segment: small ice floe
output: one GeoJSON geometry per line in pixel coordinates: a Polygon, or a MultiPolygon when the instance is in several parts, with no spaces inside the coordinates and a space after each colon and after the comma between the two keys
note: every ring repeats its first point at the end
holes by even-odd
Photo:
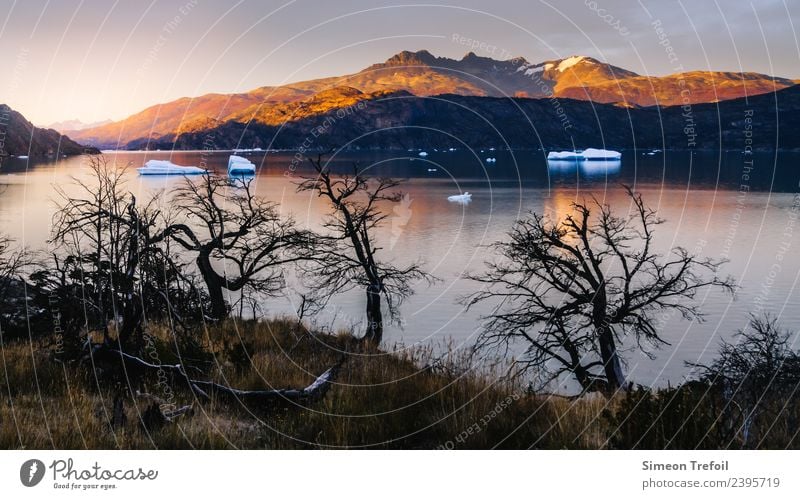
{"type": "Polygon", "coordinates": [[[206,170],[195,166],[184,166],[175,164],[167,160],[148,160],[143,167],[137,169],[140,175],[185,175],[204,174],[208,172],[206,170]]]}
{"type": "Polygon", "coordinates": [[[456,151],[456,148],[452,147],[448,149],[450,152],[456,151]]]}
{"type": "Polygon", "coordinates": [[[461,204],[467,204],[471,202],[471,193],[467,192],[462,193],[464,194],[448,196],[448,201],[461,204]]]}
{"type": "Polygon", "coordinates": [[[597,160],[604,161],[617,161],[621,159],[621,153],[617,151],[602,149],[588,148],[581,151],[551,151],[546,158],[549,160],[580,160],[593,161],[597,160]]]}
{"type": "Polygon", "coordinates": [[[436,168],[428,168],[427,171],[430,172],[436,172],[439,170],[436,168]]]}
{"type": "Polygon", "coordinates": [[[582,151],[552,151],[548,153],[547,159],[550,160],[564,161],[565,160],[582,160],[583,156],[582,151]]]}
{"type": "Polygon", "coordinates": [[[597,160],[616,161],[621,159],[621,153],[617,151],[602,149],[586,148],[582,153],[583,159],[588,160],[597,160]]]}
{"type": "Polygon", "coordinates": [[[424,151],[422,151],[417,154],[421,157],[425,157],[428,156],[428,153],[424,151]]]}
{"type": "Polygon", "coordinates": [[[256,169],[255,164],[243,157],[235,155],[230,155],[228,163],[228,175],[254,175],[256,169]]]}
{"type": "Polygon", "coordinates": [[[16,155],[17,159],[22,159],[24,160],[29,159],[29,156],[25,155],[19,155],[21,156],[17,156],[16,155]]]}
{"type": "Polygon", "coordinates": [[[487,157],[485,161],[489,163],[492,163],[496,162],[496,158],[493,157],[489,157],[488,159],[487,157]]]}

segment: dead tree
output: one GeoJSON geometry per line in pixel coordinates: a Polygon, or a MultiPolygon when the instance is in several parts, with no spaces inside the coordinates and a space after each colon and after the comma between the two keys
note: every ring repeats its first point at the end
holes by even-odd
{"type": "Polygon", "coordinates": [[[230,310],[224,291],[241,292],[247,288],[268,296],[278,293],[283,287],[284,265],[313,258],[317,240],[312,232],[298,228],[291,217],[281,215],[278,205],[260,198],[254,193],[250,179],[221,178],[205,174],[198,182],[189,178],[173,197],[178,215],[185,219],[180,223],[170,223],[165,229],[165,234],[193,254],[197,268],[206,286],[210,301],[212,319],[219,320],[228,316],[230,310]]]}
{"type": "Polygon", "coordinates": [[[696,256],[678,246],[666,255],[654,251],[654,229],[665,221],[644,203],[641,196],[626,187],[633,208],[627,216],[615,216],[609,206],[598,201],[575,203],[571,214],[560,222],[535,214],[517,222],[509,234],[511,240],[495,243],[500,259],[487,263],[489,268],[484,274],[470,277],[486,286],[463,300],[469,307],[486,301],[493,304],[493,312],[484,317],[485,327],[476,345],[476,349],[507,348],[518,339],[526,344],[526,355],[517,362],[518,373],[535,372],[548,381],[567,373],[573,376],[584,390],[617,389],[625,384],[621,347],[635,345],[647,354],[646,345],[657,347],[666,343],[660,331],[664,318],[675,312],[687,319],[702,320],[703,316],[695,299],[699,290],[714,287],[732,291],[734,286],[730,278],[717,277],[721,261],[696,256]]]}
{"type": "Polygon", "coordinates": [[[13,239],[0,234],[0,308],[3,312],[0,316],[0,331],[11,326],[20,326],[25,322],[26,308],[23,272],[32,262],[30,255],[23,249],[13,249],[13,239]],[[3,324],[6,320],[10,324],[3,324]]]}
{"type": "Polygon", "coordinates": [[[383,336],[384,320],[381,300],[385,299],[391,320],[399,318],[397,308],[402,301],[413,293],[412,283],[417,280],[432,281],[432,277],[424,271],[418,262],[402,267],[378,260],[377,255],[382,248],[376,242],[375,233],[388,216],[380,207],[384,202],[398,202],[403,195],[395,190],[399,184],[397,180],[386,178],[371,179],[360,171],[356,163],[350,174],[336,175],[331,172],[328,163],[323,163],[322,156],[307,159],[314,167],[316,175],[305,179],[298,184],[298,192],[305,191],[315,193],[329,202],[333,213],[324,220],[324,227],[329,231],[328,240],[334,243],[320,247],[318,257],[306,274],[312,278],[313,285],[326,299],[337,293],[346,291],[356,287],[364,287],[366,294],[366,331],[363,339],[374,344],[380,343],[383,336]]]}
{"type": "Polygon", "coordinates": [[[75,179],[79,195],[69,195],[60,188],[61,203],[53,219],[51,243],[55,245],[55,271],[38,273],[35,280],[46,291],[56,295],[70,286],[76,291],[68,294],[80,300],[80,306],[87,319],[87,327],[101,330],[108,339],[108,326],[111,321],[117,322],[118,339],[123,345],[141,334],[147,311],[159,317],[163,310],[170,308],[170,288],[174,286],[175,275],[182,273],[171,257],[161,225],[160,197],[156,195],[141,206],[125,186],[125,167],[118,168],[101,155],[89,158],[93,183],[75,179]]]}
{"type": "Polygon", "coordinates": [[[723,341],[720,346],[717,358],[710,364],[687,363],[697,375],[698,381],[714,389],[714,393],[721,396],[723,403],[717,419],[720,426],[729,431],[728,446],[737,439],[743,448],[751,447],[754,441],[762,443],[770,437],[770,429],[780,420],[791,428],[788,433],[796,435],[798,425],[796,417],[787,417],[800,397],[798,390],[800,383],[800,352],[792,348],[794,333],[782,329],[774,316],[751,316],[748,325],[737,333],[733,342],[723,341]]]}

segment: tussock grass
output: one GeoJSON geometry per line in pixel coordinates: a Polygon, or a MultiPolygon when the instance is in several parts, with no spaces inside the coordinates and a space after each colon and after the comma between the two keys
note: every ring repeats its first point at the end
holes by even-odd
{"type": "MultiPolygon", "coordinates": [[[[350,334],[322,335],[310,333],[289,318],[265,321],[230,321],[198,330],[192,340],[176,339],[167,327],[155,325],[147,330],[153,340],[145,358],[162,363],[180,363],[205,372],[196,376],[244,389],[304,387],[345,354],[347,358],[333,387],[323,399],[305,406],[255,407],[218,400],[199,402],[180,380],[169,379],[167,384],[150,374],[134,380],[114,378],[93,369],[87,364],[57,362],[52,345],[43,340],[3,344],[0,372],[0,448],[244,449],[346,448],[457,449],[512,448],[686,448],[706,433],[703,424],[713,428],[715,421],[705,409],[690,414],[693,398],[681,397],[680,404],[657,402],[662,395],[617,395],[610,400],[599,396],[571,399],[527,393],[521,386],[501,381],[492,369],[473,370],[467,356],[453,351],[439,359],[428,348],[397,348],[391,352],[361,349],[350,334]],[[141,423],[153,401],[136,395],[137,390],[159,397],[178,407],[191,404],[193,410],[169,423],[158,425],[141,423]],[[123,403],[124,420],[115,419],[115,401],[123,403]],[[679,417],[695,419],[683,435],[679,417]]],[[[787,430],[773,442],[792,442],[787,430]]],[[[721,445],[709,434],[702,446],[721,445]]]]}

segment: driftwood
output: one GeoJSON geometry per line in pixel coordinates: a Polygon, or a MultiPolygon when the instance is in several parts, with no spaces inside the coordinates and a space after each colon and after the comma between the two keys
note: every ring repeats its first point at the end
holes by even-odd
{"type": "Polygon", "coordinates": [[[343,361],[341,361],[324,372],[312,383],[306,387],[301,389],[242,390],[237,389],[209,381],[192,381],[195,392],[199,391],[215,393],[223,397],[247,403],[294,402],[311,402],[321,399],[329,389],[343,361]]]}
{"type": "MultiPolygon", "coordinates": [[[[345,359],[343,356],[336,364],[325,371],[313,382],[305,388],[295,389],[242,390],[214,382],[194,379],[187,374],[183,366],[179,364],[154,364],[137,357],[115,349],[101,343],[91,345],[89,356],[95,363],[117,363],[121,361],[126,371],[162,371],[174,374],[187,383],[189,387],[200,399],[211,400],[209,393],[217,395],[223,398],[249,404],[276,404],[284,402],[312,402],[321,399],[327,392],[334,381],[345,359]]],[[[168,420],[192,409],[190,405],[177,410],[178,414],[163,414],[168,420]]],[[[147,394],[139,394],[147,398],[147,394]]]]}

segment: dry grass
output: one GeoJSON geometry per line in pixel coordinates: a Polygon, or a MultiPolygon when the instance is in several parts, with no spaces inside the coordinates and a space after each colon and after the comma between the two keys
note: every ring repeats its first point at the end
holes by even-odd
{"type": "MultiPolygon", "coordinates": [[[[603,401],[573,401],[523,394],[519,387],[495,382],[492,373],[470,370],[465,356],[453,355],[436,363],[429,349],[402,349],[390,354],[380,351],[349,353],[336,384],[323,400],[306,407],[248,407],[216,401],[199,402],[175,380],[168,388],[153,375],[134,382],[108,380],[104,373],[92,373],[87,365],[63,364],[54,360],[52,347],[38,341],[9,343],[3,346],[0,379],[3,401],[0,411],[0,448],[216,448],[330,448],[353,447],[380,448],[530,448],[595,448],[603,442],[603,401]],[[151,401],[133,395],[138,389],[180,405],[193,404],[192,413],[177,418],[174,423],[147,429],[139,421],[151,401]],[[126,422],[112,425],[115,394],[124,398],[126,422]]],[[[350,335],[326,336],[311,335],[288,319],[265,322],[230,322],[203,330],[200,345],[182,352],[184,363],[205,366],[213,379],[244,389],[304,387],[346,352],[357,348],[350,335]]],[[[177,361],[175,341],[167,329],[155,326],[148,332],[155,338],[153,358],[165,363],[177,361]]]]}
{"type": "Polygon", "coordinates": [[[757,447],[780,448],[797,446],[798,403],[776,400],[769,418],[763,417],[751,431],[754,436],[744,445],[736,434],[735,423],[719,419],[719,408],[704,387],[691,386],[661,391],[636,391],[607,400],[599,396],[577,399],[529,394],[519,386],[497,382],[496,372],[471,370],[467,357],[454,353],[437,361],[428,348],[396,349],[393,353],[356,351],[356,342],[350,335],[312,335],[290,320],[229,322],[199,331],[193,342],[177,341],[165,327],[152,327],[153,348],[147,351],[151,361],[199,366],[205,371],[204,377],[245,389],[304,387],[347,352],[347,359],[337,380],[324,399],[308,406],[252,407],[215,400],[200,403],[177,379],[163,384],[150,374],[134,382],[75,364],[63,364],[55,360],[52,346],[42,340],[4,344],[0,361],[0,448],[62,448],[186,449],[398,448],[403,449],[466,448],[718,448],[757,447]],[[150,393],[180,406],[192,404],[192,411],[165,425],[142,425],[141,420],[152,401],[134,395],[137,391],[150,393]],[[115,398],[123,400],[125,421],[112,424],[115,398]]]}

